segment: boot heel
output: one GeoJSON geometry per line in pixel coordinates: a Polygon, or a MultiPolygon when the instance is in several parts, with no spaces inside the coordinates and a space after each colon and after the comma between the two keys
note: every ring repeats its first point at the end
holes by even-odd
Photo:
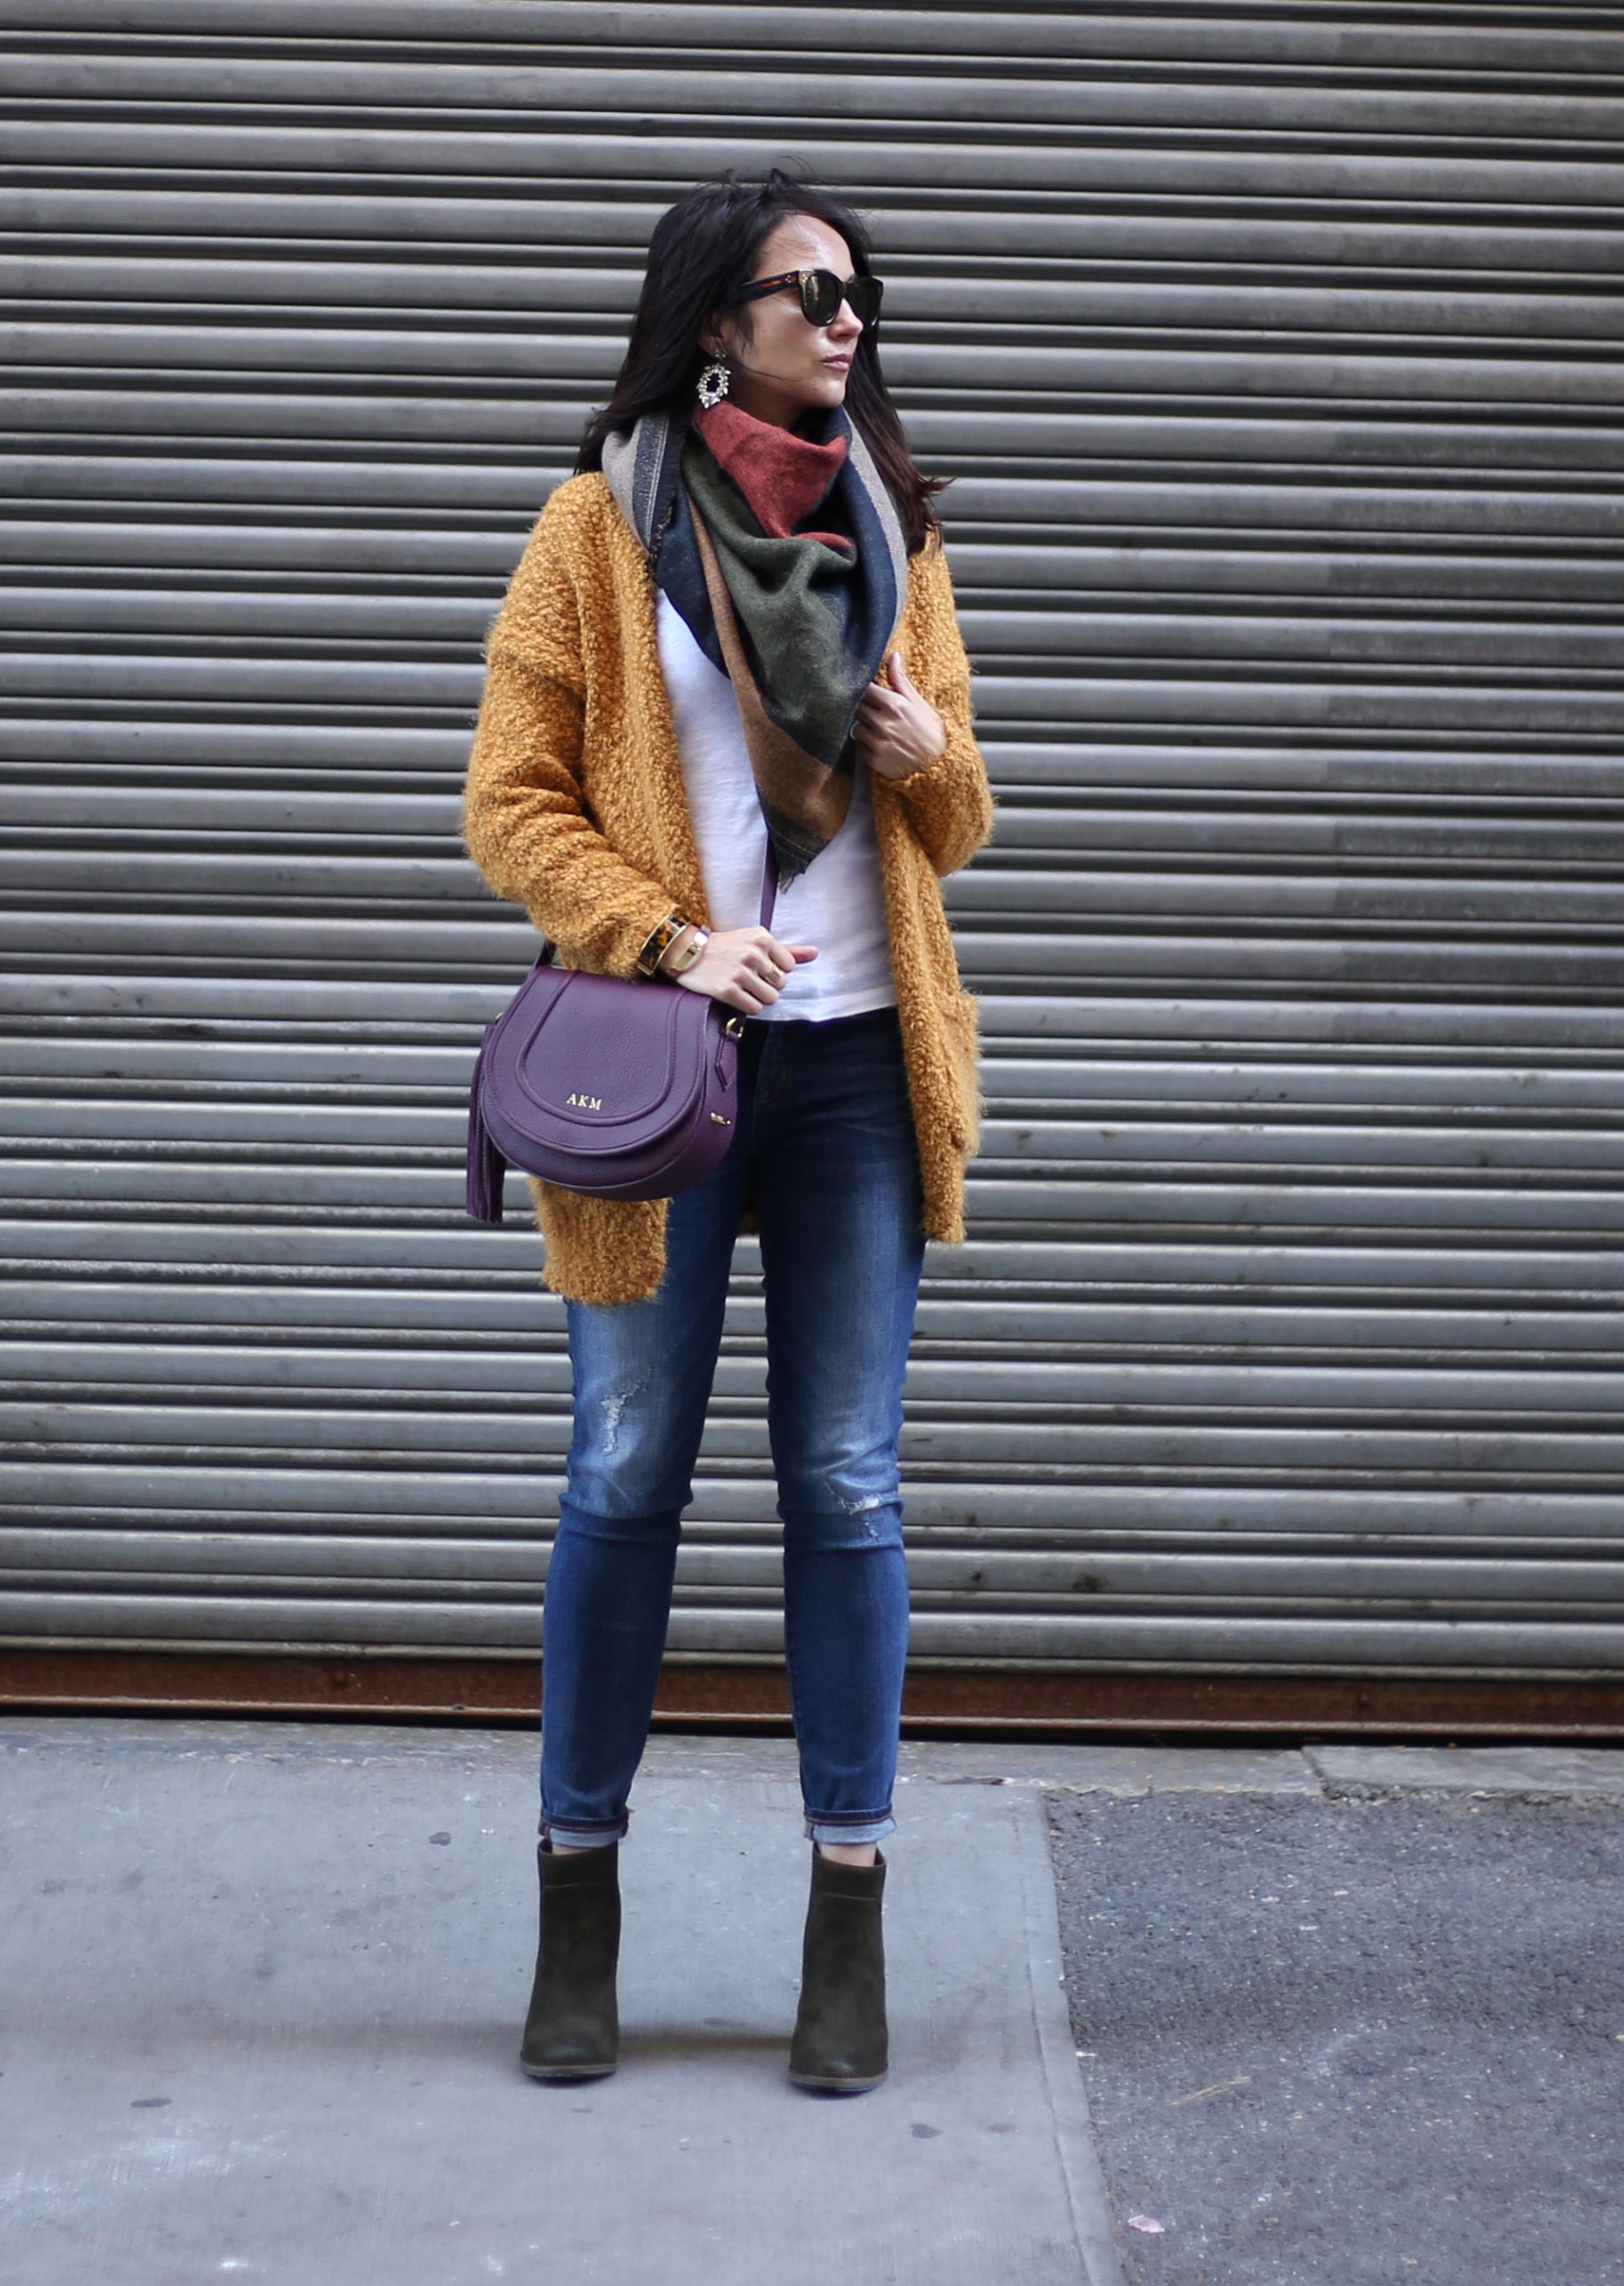
{"type": "Polygon", "coordinates": [[[814,1844],[810,1896],[804,1942],[802,1990],[787,2069],[792,2083],[812,2092],[851,2095],[870,2090],[884,2081],[889,2063],[881,1907],[887,1864],[880,1855],[872,1867],[854,1867],[826,1860],[814,1844]]]}
{"type": "Polygon", "coordinates": [[[615,1981],[620,1925],[620,1903],[618,1884],[618,1843],[562,1856],[539,1849],[540,1931],[537,1963],[520,2055],[522,2071],[538,2080],[573,2081],[608,2076],[618,2065],[619,2031],[615,1981]]]}

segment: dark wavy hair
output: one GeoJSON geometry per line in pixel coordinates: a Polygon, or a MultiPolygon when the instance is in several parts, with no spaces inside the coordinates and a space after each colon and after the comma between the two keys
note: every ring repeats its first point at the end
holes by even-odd
{"type": "MultiPolygon", "coordinates": [[[[687,413],[704,357],[699,338],[707,320],[750,282],[764,240],[781,221],[801,213],[822,221],[845,239],[858,273],[870,273],[870,238],[859,218],[832,196],[776,168],[762,181],[741,180],[733,171],[696,188],[662,217],[651,239],[645,276],[625,357],[607,405],[591,415],[576,463],[578,473],[600,468],[604,440],[612,433],[626,433],[645,413],[687,413]]],[[[859,338],[849,375],[845,404],[895,502],[910,554],[921,549],[940,526],[932,501],[945,481],[926,477],[917,466],[885,383],[873,326],[859,338]]]]}

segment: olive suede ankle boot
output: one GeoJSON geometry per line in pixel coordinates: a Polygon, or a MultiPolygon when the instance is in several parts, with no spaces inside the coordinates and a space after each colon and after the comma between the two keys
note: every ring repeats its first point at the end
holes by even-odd
{"type": "Polygon", "coordinates": [[[538,1850],[540,1885],[540,1932],[538,1958],[519,2060],[527,2074],[536,2079],[573,2081],[608,2075],[618,2064],[619,2032],[615,1982],[620,1924],[620,1903],[618,1884],[618,1843],[561,1856],[543,1844],[538,1850]]]}
{"type": "Polygon", "coordinates": [[[881,1917],[886,1865],[882,1855],[869,1868],[839,1864],[825,1858],[814,1843],[810,1898],[804,1935],[801,1995],[788,2065],[792,2083],[816,2092],[854,2094],[871,2090],[887,2076],[888,2047],[881,1917]]]}

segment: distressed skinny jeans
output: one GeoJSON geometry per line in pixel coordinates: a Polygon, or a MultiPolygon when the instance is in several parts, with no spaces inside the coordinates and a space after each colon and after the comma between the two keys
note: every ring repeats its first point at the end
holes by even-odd
{"type": "Polygon", "coordinates": [[[908,1618],[897,1453],[904,1377],[922,1257],[918,1158],[895,1009],[832,1022],[749,1022],[741,1044],[738,1130],[719,1170],[670,1204],[666,1277],[652,1299],[619,1306],[568,1306],[575,1419],[565,1492],[545,1590],[543,1675],[542,1829],[569,1846],[606,1845],[626,1831],[629,1789],[646,1740],[665,1641],[679,1532],[717,1362],[733,1245],[747,1203],[758,1217],[765,1291],[770,1436],[783,1529],[787,1660],[809,1837],[862,1843],[889,1834],[908,1618]]]}

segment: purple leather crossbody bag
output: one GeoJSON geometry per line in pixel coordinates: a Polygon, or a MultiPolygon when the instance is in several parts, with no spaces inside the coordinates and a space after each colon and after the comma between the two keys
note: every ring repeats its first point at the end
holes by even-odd
{"type": "MultiPolygon", "coordinates": [[[[626,1199],[669,1197],[699,1181],[719,1164],[731,1139],[737,1120],[738,1044],[745,1019],[708,996],[657,980],[636,982],[554,966],[548,945],[509,1006],[487,1032],[476,1064],[470,1094],[466,1212],[480,1222],[502,1222],[504,1179],[509,1165],[573,1192],[626,1199]]],[[[764,872],[761,922],[770,928],[777,887],[770,862],[764,872]]]]}

